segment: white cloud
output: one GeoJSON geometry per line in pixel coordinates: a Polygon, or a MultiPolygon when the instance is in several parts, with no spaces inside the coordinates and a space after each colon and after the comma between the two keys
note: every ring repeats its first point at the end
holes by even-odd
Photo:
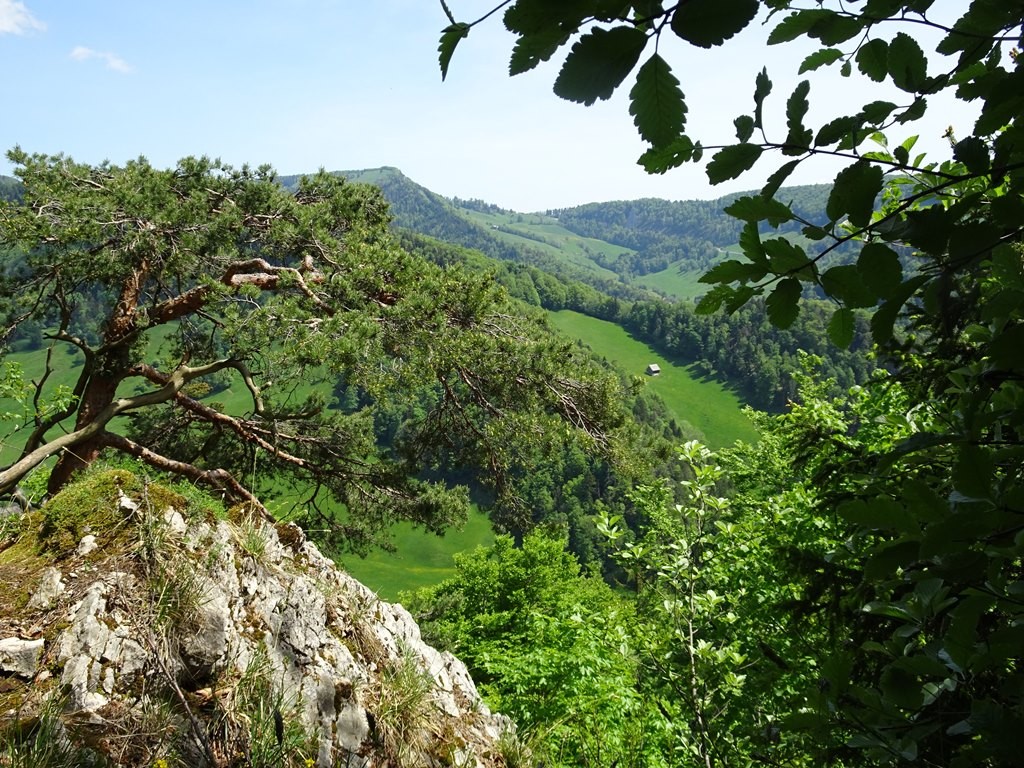
{"type": "Polygon", "coordinates": [[[0,0],[0,34],[23,34],[32,30],[45,31],[46,25],[34,17],[22,2],[15,0],[0,0]]]}
{"type": "Polygon", "coordinates": [[[101,52],[82,46],[77,46],[71,52],[70,57],[79,61],[86,61],[94,59],[99,59],[105,62],[107,68],[122,73],[130,73],[133,69],[128,63],[115,54],[108,52],[101,52]]]}

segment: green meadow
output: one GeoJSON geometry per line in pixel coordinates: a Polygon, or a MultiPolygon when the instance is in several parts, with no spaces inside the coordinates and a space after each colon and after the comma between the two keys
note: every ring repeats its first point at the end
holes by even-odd
{"type": "MultiPolygon", "coordinates": [[[[664,270],[636,277],[632,282],[682,300],[691,300],[703,296],[711,286],[700,282],[700,278],[708,271],[703,267],[694,268],[689,260],[681,260],[671,264],[664,270]]],[[[739,251],[738,245],[731,248],[719,249],[717,259],[736,258],[739,251]]]]}
{"type": "Polygon", "coordinates": [[[488,517],[474,505],[464,526],[458,530],[449,530],[442,537],[426,532],[407,523],[397,524],[392,530],[395,552],[376,550],[363,558],[348,556],[341,558],[342,564],[351,575],[375,591],[385,600],[396,601],[402,592],[434,585],[454,575],[454,554],[492,544],[495,539],[488,517]]]}
{"type": "Polygon", "coordinates": [[[672,297],[683,300],[690,300],[702,295],[707,292],[709,285],[699,282],[699,278],[706,272],[702,269],[686,269],[684,260],[672,264],[664,270],[647,274],[634,278],[633,282],[672,297]]]}
{"type": "Polygon", "coordinates": [[[755,441],[758,434],[742,410],[743,404],[739,397],[720,382],[703,377],[693,365],[686,366],[665,357],[649,346],[632,338],[621,326],[571,311],[548,312],[552,324],[562,332],[585,343],[597,354],[603,357],[628,374],[643,375],[649,363],[658,363],[662,372],[657,376],[645,376],[646,385],[659,395],[679,422],[687,422],[702,433],[707,444],[713,448],[725,447],[738,440],[755,441]]]}
{"type": "Polygon", "coordinates": [[[460,214],[489,230],[494,237],[513,244],[534,248],[606,278],[617,279],[617,274],[597,263],[596,257],[613,260],[623,253],[632,253],[631,249],[611,244],[604,241],[579,235],[560,225],[557,219],[540,214],[523,214],[503,212],[485,212],[463,209],[460,214]]]}

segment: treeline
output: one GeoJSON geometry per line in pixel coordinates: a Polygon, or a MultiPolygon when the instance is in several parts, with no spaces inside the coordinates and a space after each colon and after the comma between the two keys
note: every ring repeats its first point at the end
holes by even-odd
{"type": "Polygon", "coordinates": [[[468,199],[462,199],[457,197],[453,197],[450,202],[457,207],[482,213],[496,214],[506,212],[506,210],[495,204],[489,203],[481,199],[476,198],[468,199]]]}
{"type": "Polygon", "coordinates": [[[549,211],[564,227],[581,235],[598,239],[633,250],[634,254],[623,254],[618,261],[601,264],[621,274],[642,275],[663,270],[670,264],[685,258],[697,267],[709,266],[720,248],[734,245],[739,239],[740,223],[724,215],[721,201],[676,201],[649,198],[637,200],[594,203],[572,208],[549,211]]]}
{"type": "Polygon", "coordinates": [[[796,396],[795,373],[799,371],[801,353],[810,353],[822,359],[820,376],[834,380],[841,390],[864,382],[875,367],[874,359],[868,354],[872,346],[869,325],[864,317],[858,317],[854,341],[848,351],[831,344],[826,329],[834,307],[825,302],[808,300],[802,304],[800,314],[790,328],[782,330],[769,323],[763,300],[756,300],[731,315],[720,312],[710,315],[698,315],[691,304],[672,304],[662,301],[635,302],[619,321],[635,337],[650,344],[668,357],[699,364],[709,376],[723,378],[740,390],[748,404],[760,410],[779,412],[796,396]]]}

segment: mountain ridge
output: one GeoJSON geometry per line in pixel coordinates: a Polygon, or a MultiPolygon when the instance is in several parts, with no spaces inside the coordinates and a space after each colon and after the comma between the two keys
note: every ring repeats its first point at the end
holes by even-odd
{"type": "MultiPolygon", "coordinates": [[[[394,166],[382,166],[374,169],[331,171],[353,182],[371,184],[380,188],[391,207],[395,226],[479,251],[493,258],[533,265],[564,278],[585,282],[609,294],[622,296],[626,286],[641,293],[655,291],[674,299],[694,299],[706,290],[697,278],[737,248],[742,223],[722,211],[733,200],[757,191],[732,193],[713,200],[670,200],[654,197],[589,203],[578,206],[526,213],[509,210],[482,200],[445,197],[422,186],[394,166]]],[[[800,220],[814,220],[825,208],[829,185],[804,185],[783,188],[779,194],[789,201],[800,220]]],[[[799,223],[792,223],[778,232],[790,239],[805,240],[799,223]]],[[[279,177],[282,185],[293,189],[301,175],[279,177]]]]}

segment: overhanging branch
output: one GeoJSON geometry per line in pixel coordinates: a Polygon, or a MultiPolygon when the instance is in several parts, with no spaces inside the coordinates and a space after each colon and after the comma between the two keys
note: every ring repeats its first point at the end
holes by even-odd
{"type": "Polygon", "coordinates": [[[225,359],[200,366],[192,367],[182,366],[175,370],[167,379],[166,383],[158,389],[132,397],[118,398],[104,408],[87,424],[81,428],[61,436],[40,446],[22,457],[12,465],[0,472],[0,493],[8,492],[29,472],[48,458],[87,440],[98,438],[103,435],[106,425],[115,417],[129,411],[169,401],[189,382],[197,378],[214,373],[232,365],[234,361],[225,359]]]}

